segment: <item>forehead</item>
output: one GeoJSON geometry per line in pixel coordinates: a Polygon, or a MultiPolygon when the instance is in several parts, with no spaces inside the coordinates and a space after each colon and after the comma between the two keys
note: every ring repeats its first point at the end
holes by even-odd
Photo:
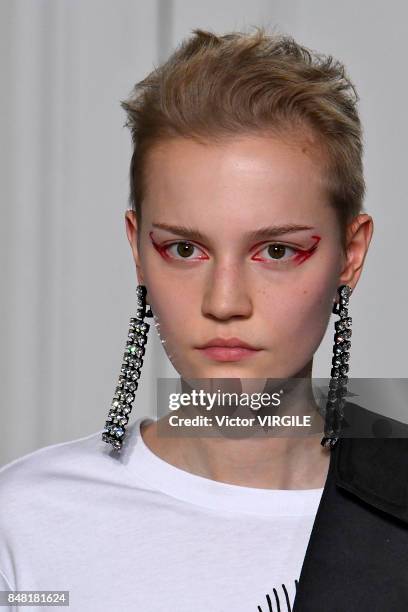
{"type": "Polygon", "coordinates": [[[197,216],[201,218],[206,213],[208,223],[212,220],[223,227],[233,218],[246,225],[255,215],[266,221],[276,219],[304,222],[312,215],[321,214],[328,208],[327,195],[324,183],[324,158],[319,146],[309,137],[285,138],[250,135],[230,138],[217,144],[209,142],[205,144],[182,138],[177,138],[155,145],[149,153],[146,168],[146,184],[143,213],[149,216],[166,215],[167,219],[177,217],[180,222],[185,214],[190,218],[197,216]]]}

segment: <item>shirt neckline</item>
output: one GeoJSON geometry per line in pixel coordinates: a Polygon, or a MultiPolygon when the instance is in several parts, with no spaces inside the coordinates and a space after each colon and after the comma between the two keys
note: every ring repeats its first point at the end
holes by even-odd
{"type": "Polygon", "coordinates": [[[188,503],[215,510],[243,514],[272,517],[276,516],[285,517],[315,516],[324,488],[291,490],[281,489],[266,489],[249,487],[220,482],[198,475],[190,473],[167,462],[154,453],[145,443],[141,434],[141,425],[146,422],[155,422],[150,416],[141,416],[135,421],[131,436],[131,450],[127,466],[131,474],[136,476],[153,489],[188,503]]]}

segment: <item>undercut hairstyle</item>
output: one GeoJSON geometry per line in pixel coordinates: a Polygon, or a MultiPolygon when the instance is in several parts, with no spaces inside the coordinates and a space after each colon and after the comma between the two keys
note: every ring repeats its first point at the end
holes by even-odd
{"type": "Polygon", "coordinates": [[[363,210],[365,187],[363,172],[363,134],[357,108],[359,96],[342,63],[331,56],[318,53],[299,44],[289,35],[278,33],[267,34],[264,27],[254,26],[254,32],[233,32],[222,35],[200,29],[192,29],[192,36],[183,40],[168,59],[135,85],[128,99],[120,103],[127,113],[126,125],[131,131],[133,150],[130,166],[130,207],[135,211],[139,232],[142,221],[142,203],[147,187],[147,165],[149,154],[156,144],[175,138],[188,138],[202,144],[218,143],[245,135],[280,138],[297,142],[307,142],[321,165],[322,182],[327,194],[328,202],[335,210],[339,224],[342,248],[345,252],[347,224],[363,210]]]}

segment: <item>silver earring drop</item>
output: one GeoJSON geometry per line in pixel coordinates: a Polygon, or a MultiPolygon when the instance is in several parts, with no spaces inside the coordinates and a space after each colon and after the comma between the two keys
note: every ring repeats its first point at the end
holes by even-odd
{"type": "Polygon", "coordinates": [[[350,339],[352,334],[351,328],[352,324],[352,319],[348,314],[349,298],[352,292],[351,286],[346,285],[341,285],[338,289],[339,299],[339,303],[334,302],[332,312],[339,315],[340,319],[335,322],[335,328],[331,375],[326,410],[325,427],[324,436],[321,441],[321,445],[332,449],[339,439],[341,424],[344,414],[343,410],[345,402],[344,397],[347,392],[346,386],[348,381],[349,364],[351,343],[350,339]]]}
{"type": "Polygon", "coordinates": [[[154,317],[151,308],[146,312],[146,296],[147,290],[144,285],[138,285],[136,289],[137,299],[137,306],[136,317],[130,317],[128,337],[126,344],[120,376],[102,434],[102,440],[111,444],[114,449],[120,451],[125,435],[125,430],[133,404],[145,352],[145,346],[150,325],[144,321],[144,317],[154,317]]]}

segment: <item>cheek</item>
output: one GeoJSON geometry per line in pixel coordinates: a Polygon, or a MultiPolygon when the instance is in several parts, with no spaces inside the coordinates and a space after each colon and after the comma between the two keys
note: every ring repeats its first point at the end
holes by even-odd
{"type": "Polygon", "coordinates": [[[282,300],[279,309],[276,309],[275,317],[275,323],[270,327],[272,336],[270,345],[275,346],[275,340],[287,357],[287,361],[296,360],[301,366],[311,359],[318,348],[325,334],[331,314],[333,301],[333,294],[336,284],[332,278],[313,287],[309,286],[293,291],[282,300]],[[276,333],[275,338],[273,329],[276,333]]]}
{"type": "Polygon", "coordinates": [[[168,288],[167,289],[160,285],[160,294],[156,295],[152,294],[150,296],[152,308],[155,316],[155,322],[154,324],[164,350],[172,364],[177,370],[183,362],[183,355],[185,355],[185,345],[188,340],[188,331],[191,327],[185,322],[189,321],[189,313],[191,313],[191,306],[189,306],[188,300],[180,300],[179,298],[172,300],[166,300],[162,297],[174,294],[174,289],[168,288]]]}
{"type": "Polygon", "coordinates": [[[308,337],[318,335],[321,330],[325,328],[331,311],[331,291],[316,291],[312,292],[308,290],[301,293],[296,301],[292,301],[287,308],[288,317],[291,319],[292,327],[299,336],[308,337]]]}
{"type": "Polygon", "coordinates": [[[334,249],[321,255],[319,261],[316,260],[316,266],[310,270],[310,276],[297,286],[290,299],[286,299],[286,306],[293,328],[301,341],[307,342],[318,345],[323,337],[332,311],[333,299],[338,282],[339,267],[337,254],[334,249]]]}

